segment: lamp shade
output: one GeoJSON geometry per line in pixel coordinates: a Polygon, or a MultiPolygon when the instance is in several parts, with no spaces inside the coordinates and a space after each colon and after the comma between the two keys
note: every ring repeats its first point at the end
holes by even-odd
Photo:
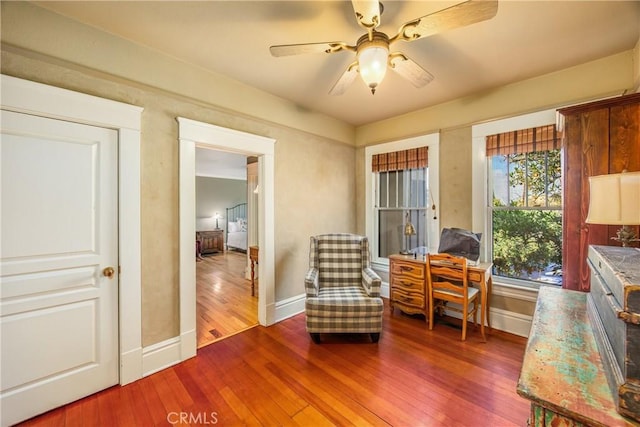
{"type": "Polygon", "coordinates": [[[615,174],[602,175],[589,177],[590,193],[589,211],[586,219],[586,223],[595,224],[618,225],[640,225],[640,171],[636,172],[626,172],[615,174]]]}
{"type": "Polygon", "coordinates": [[[376,88],[383,79],[386,73],[388,56],[388,47],[383,45],[378,45],[372,44],[371,46],[363,48],[358,55],[358,61],[360,76],[370,89],[374,92],[376,88]]]}

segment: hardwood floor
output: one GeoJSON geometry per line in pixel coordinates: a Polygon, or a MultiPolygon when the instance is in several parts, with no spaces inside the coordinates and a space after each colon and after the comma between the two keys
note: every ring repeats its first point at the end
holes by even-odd
{"type": "Polygon", "coordinates": [[[185,425],[342,426],[525,426],[529,413],[529,403],[516,394],[516,385],[527,340],[496,331],[488,335],[488,343],[482,343],[479,332],[471,328],[466,342],[460,342],[460,330],[441,323],[430,332],[423,320],[404,315],[397,311],[391,316],[388,307],[385,311],[384,328],[378,345],[370,343],[368,336],[323,335],[323,344],[314,345],[305,330],[304,313],[267,328],[259,326],[199,349],[196,357],[123,387],[116,386],[26,422],[24,426],[80,426],[84,425],[139,426],[179,424],[185,425]]]}
{"type": "Polygon", "coordinates": [[[206,256],[196,264],[196,327],[198,348],[247,329],[257,325],[258,296],[251,297],[251,281],[244,278],[244,272],[246,260],[246,254],[233,251],[224,252],[206,256]]]}

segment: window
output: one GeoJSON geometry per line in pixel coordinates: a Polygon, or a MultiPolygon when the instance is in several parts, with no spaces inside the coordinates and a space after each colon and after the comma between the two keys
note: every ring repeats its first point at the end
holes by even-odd
{"type": "Polygon", "coordinates": [[[438,200],[438,147],[439,135],[435,133],[387,143],[370,146],[365,148],[366,169],[365,222],[366,233],[370,240],[371,257],[375,268],[385,271],[389,255],[408,249],[421,251],[436,250],[438,245],[439,221],[436,212],[438,200]],[[414,234],[405,237],[405,227],[408,220],[415,230],[414,234]]]}
{"type": "Polygon", "coordinates": [[[428,166],[420,168],[379,172],[375,174],[375,216],[377,220],[377,257],[386,258],[390,255],[402,251],[426,251],[427,225],[426,221],[428,190],[428,166]],[[405,227],[409,221],[413,227],[414,234],[405,235],[405,227]]]}
{"type": "Polygon", "coordinates": [[[561,153],[554,125],[517,132],[531,131],[528,138],[525,134],[508,133],[514,136],[514,141],[503,140],[498,143],[499,135],[487,137],[487,153],[489,157],[489,196],[488,200],[489,220],[489,249],[494,265],[494,275],[504,278],[562,285],[562,200],[561,153]],[[540,134],[548,132],[548,144],[541,141],[540,134]],[[527,139],[534,144],[524,144],[527,139]]]}

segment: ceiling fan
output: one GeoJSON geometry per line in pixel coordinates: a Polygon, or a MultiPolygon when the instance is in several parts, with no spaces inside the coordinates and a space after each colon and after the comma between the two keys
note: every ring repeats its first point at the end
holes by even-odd
{"type": "Polygon", "coordinates": [[[367,32],[359,38],[354,46],[340,41],[270,46],[270,53],[276,57],[308,53],[333,53],[345,51],[356,52],[356,60],[350,65],[328,93],[341,96],[359,73],[373,94],[384,77],[387,66],[419,88],[424,86],[434,79],[433,75],[399,51],[390,52],[390,46],[400,40],[409,42],[445,31],[490,19],[496,15],[498,6],[497,0],[469,0],[410,21],[403,24],[393,38],[382,32],[376,31],[384,8],[378,0],[351,0],[357,21],[367,32]]]}

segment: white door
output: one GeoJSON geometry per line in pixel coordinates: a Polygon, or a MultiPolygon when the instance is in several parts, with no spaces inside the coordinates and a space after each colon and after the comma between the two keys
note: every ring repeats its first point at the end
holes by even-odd
{"type": "Polygon", "coordinates": [[[1,415],[2,425],[10,425],[118,383],[118,316],[117,157],[118,131],[11,112],[1,111],[1,228],[0,265],[1,415]]]}

